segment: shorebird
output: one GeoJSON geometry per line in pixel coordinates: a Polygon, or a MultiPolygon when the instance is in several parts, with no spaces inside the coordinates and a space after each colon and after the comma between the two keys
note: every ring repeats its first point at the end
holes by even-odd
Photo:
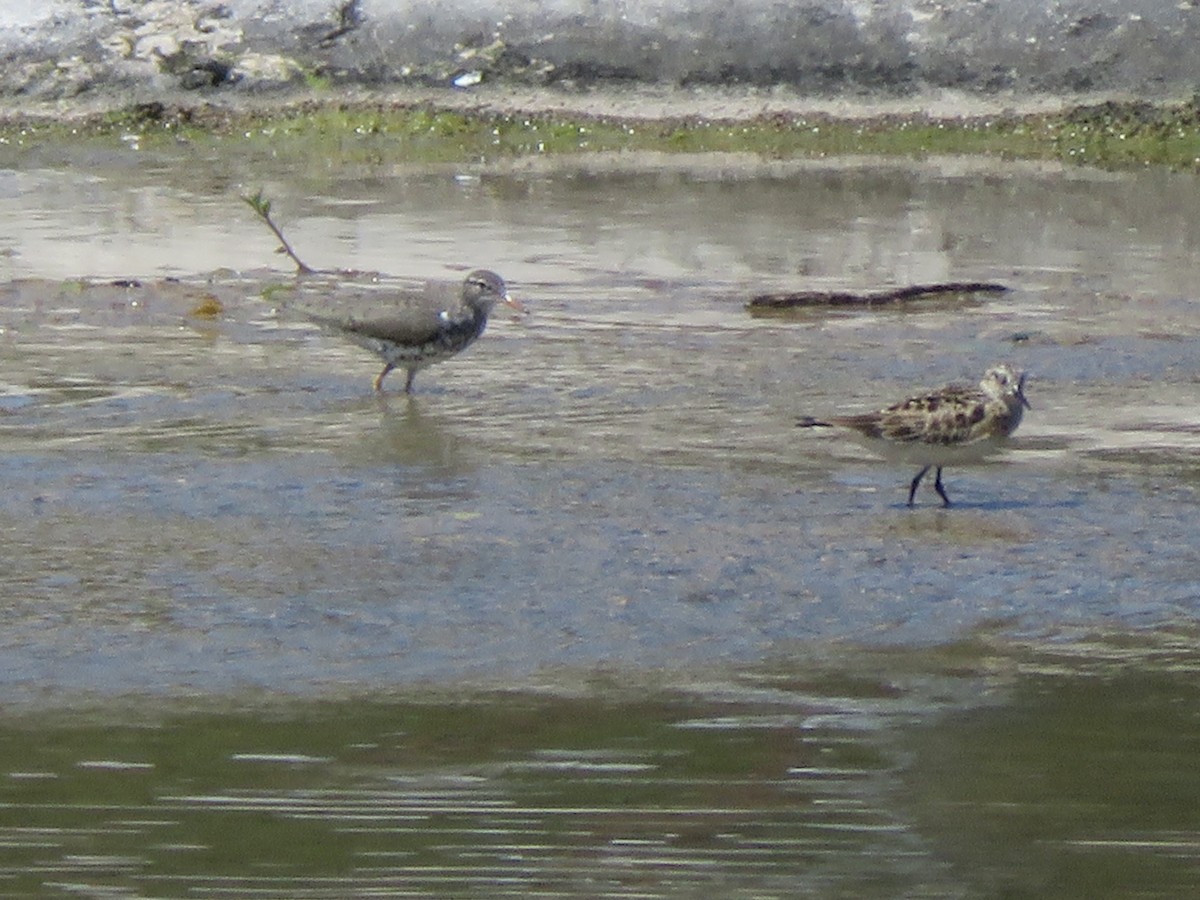
{"type": "Polygon", "coordinates": [[[1031,407],[1024,395],[1025,374],[1005,363],[989,368],[976,388],[952,385],[901,401],[878,411],[859,414],[832,416],[825,419],[806,417],[798,420],[797,427],[843,427],[851,430],[856,438],[889,461],[915,464],[922,467],[910,483],[908,505],[913,507],[915,494],[922,479],[931,468],[936,468],[935,489],[946,507],[951,506],[942,481],[943,466],[975,462],[998,450],[1021,422],[1024,410],[1031,407]]]}
{"type": "Polygon", "coordinates": [[[381,391],[384,379],[394,368],[406,369],[405,393],[411,393],[416,372],[425,367],[452,357],[473,343],[484,331],[489,314],[498,301],[524,313],[524,307],[509,295],[503,278],[489,270],[474,270],[467,275],[458,289],[454,284],[432,283],[419,290],[393,295],[374,309],[336,315],[305,312],[306,318],[339,333],[381,357],[386,365],[373,382],[375,391],[381,391]]]}

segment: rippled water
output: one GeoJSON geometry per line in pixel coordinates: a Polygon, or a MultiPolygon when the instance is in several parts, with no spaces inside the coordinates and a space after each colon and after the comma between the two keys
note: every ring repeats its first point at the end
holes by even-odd
{"type": "Polygon", "coordinates": [[[580,896],[1171,896],[1195,887],[1195,614],[1200,591],[1194,525],[1200,481],[1200,326],[1192,280],[1200,238],[1200,182],[1157,170],[1124,175],[967,161],[754,163],[743,159],[596,158],[555,166],[246,174],[181,156],[30,154],[0,173],[0,616],[0,671],[8,712],[0,724],[0,895],[243,896],[567,895],[580,896]],[[290,238],[309,263],[404,278],[455,277],[478,265],[498,269],[534,314],[522,320],[499,313],[469,352],[418,375],[416,396],[371,395],[376,359],[292,315],[290,298],[347,288],[319,280],[298,287],[268,233],[236,197],[263,183],[290,238]],[[923,489],[915,511],[902,505],[911,473],[877,462],[840,437],[794,430],[797,415],[866,408],[951,380],[972,380],[999,358],[1028,369],[1031,410],[1008,453],[984,467],[946,470],[952,510],[923,489]],[[869,288],[940,280],[1000,280],[1010,293],[886,310],[837,310],[755,319],[743,307],[754,292],[869,288]]]}

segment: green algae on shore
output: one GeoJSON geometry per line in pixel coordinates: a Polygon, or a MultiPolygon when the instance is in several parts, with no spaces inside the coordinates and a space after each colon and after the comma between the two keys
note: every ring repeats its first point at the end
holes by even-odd
{"type": "Polygon", "coordinates": [[[532,113],[443,107],[429,102],[417,104],[310,100],[265,110],[237,110],[210,104],[173,106],[158,102],[141,103],[71,120],[25,117],[0,121],[0,143],[12,149],[65,140],[120,140],[148,150],[163,142],[226,145],[236,143],[251,157],[260,152],[279,158],[311,159],[316,154],[327,163],[492,161],[533,156],[620,151],[752,153],[770,159],[863,155],[918,157],[933,155],[984,155],[1007,159],[1051,160],[1109,168],[1156,164],[1177,169],[1200,169],[1200,96],[1179,105],[1113,102],[1075,107],[1062,112],[939,117],[921,113],[856,116],[780,113],[742,118],[598,116],[581,113],[532,113]]]}

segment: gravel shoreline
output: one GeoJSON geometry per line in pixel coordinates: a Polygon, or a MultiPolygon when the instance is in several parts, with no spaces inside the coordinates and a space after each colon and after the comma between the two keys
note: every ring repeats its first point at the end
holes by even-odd
{"type": "Polygon", "coordinates": [[[496,84],[468,90],[409,87],[383,89],[297,90],[198,93],[181,91],[99,90],[67,99],[11,101],[0,114],[0,123],[36,120],[83,122],[143,104],[159,104],[172,108],[269,116],[304,110],[377,106],[383,108],[423,107],[486,115],[554,115],[578,119],[647,120],[692,119],[710,121],[748,121],[776,115],[814,115],[850,121],[867,121],[918,115],[937,120],[961,120],[1003,116],[1029,116],[1059,113],[1082,105],[1134,100],[1110,95],[978,95],[947,91],[900,98],[856,97],[813,97],[784,88],[720,87],[679,87],[662,85],[596,86],[581,91],[496,84]]]}

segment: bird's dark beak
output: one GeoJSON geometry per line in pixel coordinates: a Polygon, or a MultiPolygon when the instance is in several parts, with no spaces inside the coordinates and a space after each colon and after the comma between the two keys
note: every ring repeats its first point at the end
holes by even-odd
{"type": "Polygon", "coordinates": [[[1018,385],[1017,395],[1022,405],[1027,409],[1032,410],[1032,406],[1024,395],[1025,375],[1021,375],[1018,385]]]}
{"type": "Polygon", "coordinates": [[[503,298],[503,303],[522,315],[528,315],[528,309],[510,293],[506,292],[503,298]]]}

